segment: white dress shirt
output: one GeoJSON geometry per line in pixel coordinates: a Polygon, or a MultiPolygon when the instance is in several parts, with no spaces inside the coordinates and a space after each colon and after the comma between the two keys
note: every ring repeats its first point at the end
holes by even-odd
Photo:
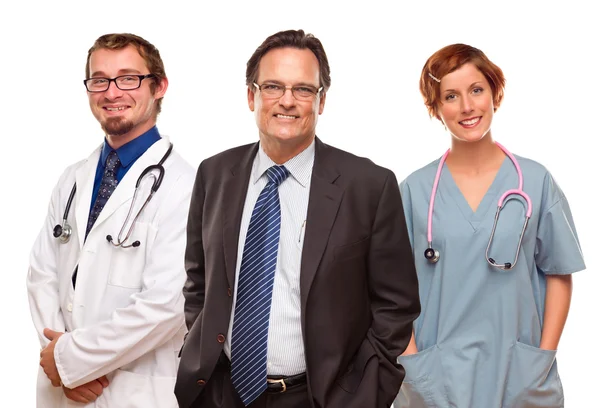
{"type": "MultiPolygon", "coordinates": [[[[291,175],[278,186],[281,211],[281,224],[280,237],[270,313],[268,334],[267,375],[294,375],[306,371],[304,348],[301,329],[300,274],[301,259],[315,149],[314,140],[308,148],[283,164],[291,175]]],[[[235,277],[233,304],[228,334],[224,346],[226,356],[231,357],[231,340],[237,294],[238,280],[246,236],[254,206],[258,197],[268,181],[266,170],[275,164],[260,147],[254,160],[242,216],[238,246],[238,253],[235,277]]]]}

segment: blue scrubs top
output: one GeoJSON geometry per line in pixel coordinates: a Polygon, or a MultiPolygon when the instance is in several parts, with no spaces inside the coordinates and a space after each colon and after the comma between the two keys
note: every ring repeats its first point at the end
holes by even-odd
{"type": "MultiPolygon", "coordinates": [[[[516,157],[523,173],[524,190],[532,200],[533,211],[522,242],[518,260],[513,270],[502,270],[488,265],[485,255],[499,199],[506,190],[518,188],[518,176],[512,161],[506,157],[489,189],[474,213],[444,164],[434,205],[432,230],[433,248],[440,251],[440,260],[435,264],[428,263],[423,254],[428,245],[427,238],[428,206],[438,164],[437,160],[412,174],[400,184],[406,218],[418,275],[422,312],[414,324],[418,354],[398,357],[407,373],[399,395],[394,403],[394,408],[449,407],[467,408],[564,407],[563,394],[555,357],[557,352],[540,349],[546,289],[546,274],[567,274],[586,269],[567,199],[548,171],[540,164],[528,159],[516,157]]],[[[519,196],[512,195],[501,212],[489,255],[498,263],[513,262],[528,204],[519,196]]]]}

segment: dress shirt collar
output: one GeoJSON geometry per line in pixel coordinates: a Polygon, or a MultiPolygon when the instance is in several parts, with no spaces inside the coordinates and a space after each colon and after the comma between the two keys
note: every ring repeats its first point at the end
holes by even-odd
{"type": "MultiPolygon", "coordinates": [[[[311,143],[306,149],[283,164],[290,173],[291,176],[301,185],[306,188],[309,183],[314,162],[315,148],[315,139],[311,143]]],[[[252,178],[254,185],[264,175],[267,169],[277,164],[266,154],[262,148],[262,145],[259,145],[258,153],[255,158],[252,170],[252,178]]]]}
{"type": "MultiPolygon", "coordinates": [[[[141,135],[117,149],[116,152],[122,167],[126,168],[134,162],[152,145],[161,138],[156,126],[155,126],[150,129],[141,135]]],[[[105,138],[101,153],[100,162],[101,166],[104,167],[109,153],[114,150],[108,143],[106,138],[105,138]]]]}

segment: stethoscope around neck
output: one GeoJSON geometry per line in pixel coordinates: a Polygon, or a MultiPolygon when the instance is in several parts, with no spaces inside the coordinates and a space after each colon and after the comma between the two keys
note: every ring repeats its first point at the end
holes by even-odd
{"type": "MultiPolygon", "coordinates": [[[[136,222],[141,213],[159,188],[164,177],[165,170],[163,165],[165,161],[169,156],[173,148],[173,144],[171,142],[168,149],[158,164],[147,166],[137,179],[134,193],[127,216],[119,232],[116,243],[110,234],[106,236],[106,240],[111,244],[116,247],[128,248],[133,247],[138,247],[142,244],[137,240],[130,244],[126,244],[133,231],[136,222]],[[127,225],[133,209],[141,182],[146,176],[154,178],[150,192],[144,203],[133,220],[124,238],[121,237],[127,225]],[[158,176],[151,172],[157,170],[158,176]]],[[[72,229],[67,220],[68,216],[76,191],[76,182],[72,188],[65,209],[63,217],[62,224],[57,224],[53,230],[53,237],[58,238],[61,243],[68,243],[72,234],[72,229]]]]}
{"type": "MultiPolygon", "coordinates": [[[[492,266],[505,270],[511,270],[517,263],[521,245],[527,225],[532,213],[532,203],[530,198],[523,190],[523,175],[519,164],[515,157],[504,147],[500,143],[496,142],[497,146],[510,158],[513,163],[518,174],[519,184],[518,189],[511,189],[502,194],[499,200],[490,237],[488,243],[485,254],[486,261],[492,266]],[[525,220],[520,235],[515,257],[513,262],[497,263],[493,258],[489,256],[489,252],[497,225],[500,213],[506,202],[506,198],[512,195],[518,195],[524,198],[527,203],[527,210],[525,220]]],[[[437,263],[440,258],[440,252],[432,247],[432,227],[433,211],[436,193],[442,169],[450,150],[449,148],[440,160],[433,185],[429,204],[427,234],[428,247],[424,252],[425,258],[431,263],[437,263]]]]}

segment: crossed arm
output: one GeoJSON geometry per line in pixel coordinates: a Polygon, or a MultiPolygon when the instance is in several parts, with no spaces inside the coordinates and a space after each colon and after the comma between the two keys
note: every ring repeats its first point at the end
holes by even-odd
{"type": "Polygon", "coordinates": [[[174,188],[168,206],[162,207],[163,217],[160,230],[153,247],[161,249],[152,261],[148,261],[143,276],[142,290],[132,295],[130,304],[113,312],[110,319],[89,327],[79,328],[66,333],[59,300],[56,241],[52,239],[51,232],[54,221],[52,203],[57,202],[56,197],[52,198],[46,224],[34,246],[27,283],[33,321],[40,336],[40,341],[43,348],[40,354],[40,364],[54,387],[62,386],[67,397],[79,402],[90,402],[96,399],[108,385],[107,374],[165,343],[183,326],[183,299],[181,291],[185,277],[183,266],[169,261],[178,255],[182,260],[185,243],[185,214],[181,214],[181,208],[188,208],[190,191],[184,188],[174,188]]]}

